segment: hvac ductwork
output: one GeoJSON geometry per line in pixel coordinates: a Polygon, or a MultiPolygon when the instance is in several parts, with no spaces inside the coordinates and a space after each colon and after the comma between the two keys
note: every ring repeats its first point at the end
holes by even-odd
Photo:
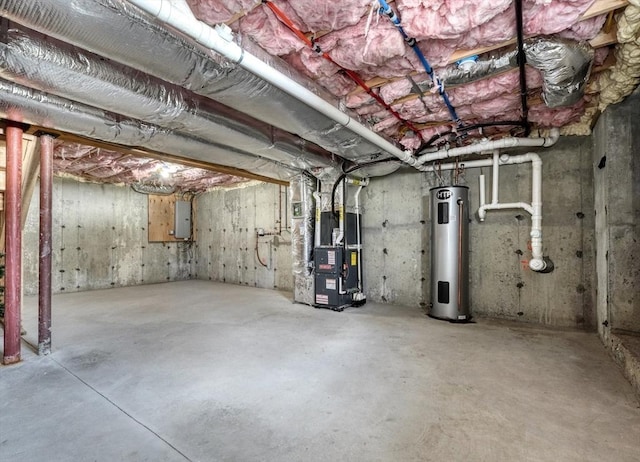
{"type": "Polygon", "coordinates": [[[0,117],[16,121],[59,130],[89,138],[122,145],[144,148],[210,162],[215,159],[216,163],[246,170],[253,173],[286,181],[300,172],[288,166],[268,159],[260,158],[230,147],[201,140],[184,133],[174,131],[75,102],[0,79],[0,117]]]}
{"type": "MultiPolygon", "coordinates": [[[[339,123],[315,110],[299,100],[219,55],[203,49],[155,22],[127,1],[120,0],[0,0],[0,14],[20,24],[116,61],[215,100],[313,142],[349,160],[367,160],[381,152],[381,148],[339,123]]],[[[249,41],[244,41],[243,48],[293,80],[302,81],[309,87],[309,82],[249,41]]],[[[318,87],[312,87],[312,91],[326,100],[335,102],[332,97],[318,87]]]]}
{"type": "MultiPolygon", "coordinates": [[[[302,146],[289,145],[285,140],[293,138],[290,134],[174,85],[167,84],[141,72],[116,64],[52,39],[45,41],[34,32],[10,29],[0,46],[0,77],[39,90],[101,109],[108,110],[117,102],[118,113],[136,119],[170,130],[189,132],[190,136],[205,141],[232,146],[238,150],[280,162],[301,170],[310,170],[317,167],[328,167],[335,164],[330,153],[322,150],[323,155],[317,153],[302,152],[302,146]]],[[[219,162],[213,156],[210,162],[219,162]]]]}
{"type": "MultiPolygon", "coordinates": [[[[583,96],[585,87],[588,82],[594,55],[592,47],[586,43],[562,39],[538,37],[525,40],[524,47],[527,63],[541,72],[543,80],[543,89],[542,96],[545,103],[548,107],[556,107],[569,106],[576,103],[583,96]]],[[[446,86],[462,85],[477,81],[518,67],[517,56],[519,52],[515,49],[507,52],[495,53],[464,66],[452,65],[440,72],[439,76],[446,86]]],[[[431,89],[433,84],[430,78],[416,83],[420,91],[425,92],[431,89]]]]}

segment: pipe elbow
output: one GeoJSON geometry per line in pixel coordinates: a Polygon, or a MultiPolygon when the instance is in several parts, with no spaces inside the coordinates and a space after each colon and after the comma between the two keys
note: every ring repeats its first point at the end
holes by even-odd
{"type": "Polygon", "coordinates": [[[483,206],[478,209],[478,217],[480,222],[484,222],[486,218],[486,208],[483,206]]]}
{"type": "Polygon", "coordinates": [[[545,138],[544,144],[543,145],[544,147],[548,147],[552,146],[558,141],[560,134],[560,132],[558,128],[552,128],[550,132],[550,133],[549,137],[545,138]]]}

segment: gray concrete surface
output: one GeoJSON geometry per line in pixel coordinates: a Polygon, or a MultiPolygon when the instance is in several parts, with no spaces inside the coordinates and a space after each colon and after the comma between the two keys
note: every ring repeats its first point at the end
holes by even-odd
{"type": "MultiPolygon", "coordinates": [[[[148,243],[148,196],[134,192],[131,188],[106,184],[102,185],[80,182],[73,179],[55,177],[53,187],[53,262],[52,287],[54,292],[69,292],[189,279],[191,277],[193,252],[188,243],[148,243]]],[[[24,289],[26,294],[36,294],[38,285],[37,263],[38,259],[39,217],[39,194],[35,190],[24,229],[23,248],[24,274],[24,289]]]]}
{"type": "MultiPolygon", "coordinates": [[[[53,355],[41,359],[27,354],[20,365],[0,368],[0,461],[254,461],[636,461],[640,459],[640,407],[629,386],[594,334],[568,330],[548,330],[512,323],[451,324],[426,318],[418,308],[369,303],[361,308],[338,313],[292,304],[288,293],[202,281],[189,281],[60,295],[54,298],[53,355]]],[[[26,339],[35,340],[34,300],[28,297],[25,312],[26,339]]]]}
{"type": "MultiPolygon", "coordinates": [[[[472,311],[477,316],[492,317],[559,326],[577,326],[594,330],[594,228],[592,170],[592,140],[587,137],[562,138],[555,147],[536,150],[543,160],[543,236],[544,254],[550,256],[555,265],[555,272],[548,274],[539,274],[528,269],[531,217],[522,210],[489,211],[485,223],[480,223],[475,214],[479,205],[478,177],[481,169],[469,169],[460,183],[469,186],[472,217],[470,225],[470,294],[472,311]]],[[[440,185],[434,173],[421,174],[411,170],[385,177],[374,178],[363,193],[364,259],[365,291],[372,300],[426,307],[430,300],[430,229],[429,188],[440,185]]],[[[500,167],[500,202],[531,201],[531,164],[500,167]]],[[[487,201],[491,201],[491,170],[485,167],[487,201]]],[[[506,153],[514,154],[527,151],[505,150],[506,153]]],[[[449,184],[450,174],[445,172],[445,182],[449,184]]]]}
{"type": "Polygon", "coordinates": [[[597,249],[597,304],[598,328],[606,344],[611,333],[624,332],[640,334],[640,133],[640,92],[636,91],[622,103],[608,107],[597,123],[594,133],[594,156],[593,161],[596,221],[595,230],[597,249]]]}
{"type": "Polygon", "coordinates": [[[196,210],[197,242],[195,246],[196,255],[195,278],[266,288],[274,288],[293,291],[291,236],[289,230],[288,187],[262,183],[230,189],[219,188],[198,196],[196,210]],[[256,243],[256,232],[259,227],[271,235],[260,236],[256,243]],[[256,251],[257,243],[260,260],[256,251]]]}

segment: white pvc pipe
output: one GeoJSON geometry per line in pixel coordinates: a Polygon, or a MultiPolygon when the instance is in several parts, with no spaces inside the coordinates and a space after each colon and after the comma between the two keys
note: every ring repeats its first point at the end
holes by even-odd
{"type": "Polygon", "coordinates": [[[491,204],[495,205],[498,204],[499,184],[499,151],[495,150],[493,153],[492,162],[492,199],[491,204]]]}
{"type": "Polygon", "coordinates": [[[314,239],[314,247],[319,247],[321,244],[321,210],[322,206],[321,201],[321,194],[316,191],[312,194],[315,201],[315,216],[314,239]]]}
{"type": "Polygon", "coordinates": [[[456,157],[477,153],[492,151],[506,148],[521,147],[549,147],[556,143],[559,138],[559,130],[555,128],[550,131],[550,136],[545,138],[504,138],[497,140],[490,141],[486,140],[469,145],[450,149],[442,149],[431,153],[427,153],[418,157],[417,164],[420,165],[433,161],[456,157]]]}
{"type": "Polygon", "coordinates": [[[412,166],[417,166],[417,160],[412,156],[410,151],[403,151],[391,143],[375,133],[303,86],[243,49],[233,41],[231,30],[226,25],[218,25],[215,29],[200,21],[189,11],[184,11],[184,1],[180,0],[178,4],[173,4],[171,0],[127,0],[154,17],[191,38],[205,47],[214,51],[306,104],[320,113],[342,125],[386,152],[412,166]]]}
{"type": "Polygon", "coordinates": [[[485,216],[487,210],[493,210],[516,209],[523,209],[529,213],[529,214],[533,215],[533,209],[531,204],[524,202],[516,202],[512,203],[506,203],[486,204],[480,207],[478,211],[479,216],[481,216],[480,221],[484,221],[485,216]]]}
{"type": "MultiPolygon", "coordinates": [[[[521,155],[508,157],[504,156],[498,158],[498,165],[511,165],[532,162],[532,196],[531,205],[523,202],[504,204],[485,204],[479,208],[478,213],[480,221],[484,221],[487,210],[506,209],[522,209],[531,214],[531,228],[530,235],[531,239],[532,257],[529,262],[529,267],[534,271],[542,271],[546,269],[547,265],[543,258],[542,223],[542,162],[538,154],[534,153],[529,153],[521,155]]],[[[447,170],[452,170],[458,168],[476,168],[494,166],[495,154],[493,158],[476,160],[465,162],[457,163],[448,163],[437,166],[429,166],[427,171],[435,171],[436,169],[447,170]]],[[[481,198],[485,193],[481,192],[481,198]]]]}
{"type": "Polygon", "coordinates": [[[484,206],[486,202],[485,193],[485,178],[484,174],[481,173],[479,176],[479,197],[480,207],[484,206]]]}
{"type": "Polygon", "coordinates": [[[347,181],[350,184],[357,185],[358,188],[355,194],[355,202],[354,211],[356,215],[356,226],[357,248],[358,281],[358,288],[361,293],[363,289],[362,284],[362,271],[361,256],[362,252],[360,224],[359,196],[363,187],[368,186],[369,182],[369,179],[356,180],[348,178],[347,181]]]}

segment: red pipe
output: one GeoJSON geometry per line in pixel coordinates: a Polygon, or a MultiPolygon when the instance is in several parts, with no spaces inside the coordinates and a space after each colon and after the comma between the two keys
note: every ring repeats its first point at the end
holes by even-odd
{"type": "Polygon", "coordinates": [[[3,364],[12,364],[20,361],[20,322],[21,300],[21,186],[22,168],[22,142],[23,130],[21,125],[8,122],[6,128],[6,200],[5,223],[6,228],[5,241],[5,267],[5,315],[3,364]]]}
{"type": "Polygon", "coordinates": [[[51,328],[52,256],[52,188],[53,166],[53,137],[45,134],[40,137],[41,150],[40,155],[40,229],[39,252],[39,313],[38,336],[38,353],[43,356],[51,353],[51,328]]]}

